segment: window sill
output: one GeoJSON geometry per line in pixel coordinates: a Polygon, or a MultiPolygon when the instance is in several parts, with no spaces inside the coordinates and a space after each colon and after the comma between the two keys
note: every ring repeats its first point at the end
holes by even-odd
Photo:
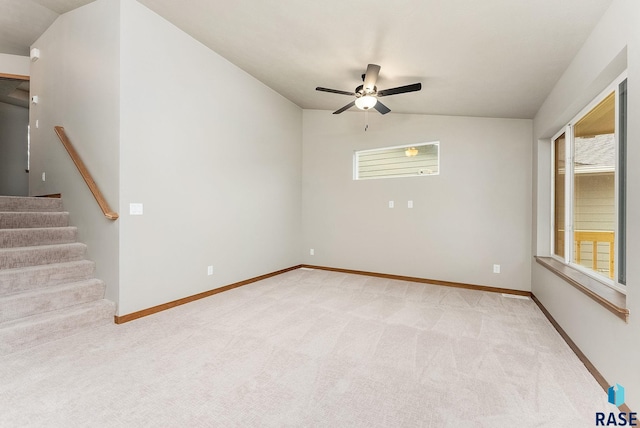
{"type": "Polygon", "coordinates": [[[629,310],[626,306],[626,296],[622,293],[593,278],[550,257],[544,257],[536,256],[535,258],[538,263],[566,281],[626,322],[628,322],[629,310]]]}

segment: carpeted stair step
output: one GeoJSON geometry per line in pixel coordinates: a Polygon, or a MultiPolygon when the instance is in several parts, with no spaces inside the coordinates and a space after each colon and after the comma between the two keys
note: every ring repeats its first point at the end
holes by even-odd
{"type": "Polygon", "coordinates": [[[93,277],[95,266],[95,262],[87,260],[76,261],[35,266],[20,268],[0,270],[0,296],[38,288],[58,285],[73,282],[82,281],[93,277]]]}
{"type": "Polygon", "coordinates": [[[0,355],[5,355],[77,333],[100,325],[113,323],[115,304],[104,299],[105,285],[103,281],[93,278],[95,263],[85,259],[87,245],[77,242],[77,229],[69,226],[69,213],[63,211],[62,200],[53,198],[11,197],[0,196],[0,355]]]}
{"type": "Polygon", "coordinates": [[[5,355],[75,334],[87,328],[93,328],[105,324],[113,323],[113,319],[115,312],[115,303],[102,299],[96,301],[6,322],[0,324],[0,355],[5,355]]]}
{"type": "Polygon", "coordinates": [[[31,228],[9,229],[0,229],[0,248],[21,247],[56,244],[60,244],[76,242],[77,238],[77,228],[73,227],[49,227],[45,228],[31,228]]]}
{"type": "Polygon", "coordinates": [[[58,198],[32,197],[22,197],[0,196],[0,212],[8,211],[31,212],[48,212],[61,211],[63,210],[62,199],[58,198]]]}
{"type": "Polygon", "coordinates": [[[69,216],[68,212],[0,212],[0,229],[33,228],[58,227],[65,227],[69,225],[69,216]]]}
{"type": "Polygon", "coordinates": [[[81,243],[70,243],[68,244],[49,245],[28,247],[6,248],[0,248],[0,269],[10,269],[23,267],[56,263],[81,260],[85,257],[86,245],[81,243]]]}
{"type": "Polygon", "coordinates": [[[105,286],[104,282],[98,279],[93,278],[83,281],[31,290],[0,297],[0,323],[24,317],[27,317],[72,306],[102,299],[104,296],[105,286]]]}

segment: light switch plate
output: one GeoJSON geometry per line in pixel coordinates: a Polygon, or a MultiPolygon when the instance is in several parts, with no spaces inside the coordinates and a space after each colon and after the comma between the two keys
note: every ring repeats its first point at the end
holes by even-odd
{"type": "Polygon", "coordinates": [[[407,203],[407,207],[409,208],[413,208],[413,201],[411,200],[410,199],[407,203]]]}
{"type": "Polygon", "coordinates": [[[143,215],[143,204],[141,203],[130,203],[130,215],[143,215]]]}

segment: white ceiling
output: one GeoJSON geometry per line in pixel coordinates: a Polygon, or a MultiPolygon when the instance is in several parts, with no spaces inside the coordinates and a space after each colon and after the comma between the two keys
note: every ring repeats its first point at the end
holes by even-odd
{"type": "MultiPolygon", "coordinates": [[[[303,108],[335,110],[351,101],[347,96],[314,91],[316,86],[352,91],[361,83],[360,77],[369,62],[382,66],[377,86],[382,89],[418,82],[423,83],[423,91],[386,97],[383,102],[394,112],[499,117],[532,118],[558,79],[612,0],[332,0],[312,1],[290,0],[138,0],[145,5],[284,96],[303,108]]],[[[29,46],[53,21],[57,15],[87,3],[92,0],[0,0],[0,52],[27,55],[29,46]]]]}

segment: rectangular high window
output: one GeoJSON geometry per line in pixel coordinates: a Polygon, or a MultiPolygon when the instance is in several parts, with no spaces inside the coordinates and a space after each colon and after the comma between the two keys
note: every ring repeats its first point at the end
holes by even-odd
{"type": "Polygon", "coordinates": [[[417,144],[358,151],[354,153],[354,180],[370,179],[426,176],[439,174],[439,142],[430,142],[417,144]]]}
{"type": "Polygon", "coordinates": [[[624,151],[626,134],[619,129],[622,124],[626,128],[626,98],[623,91],[627,84],[623,75],[617,80],[570,123],[560,130],[552,142],[553,168],[553,227],[552,254],[566,263],[616,288],[624,282],[622,276],[616,276],[618,269],[624,269],[624,252],[621,237],[625,233],[623,221],[624,202],[624,175],[620,173],[625,167],[624,151]]]}

